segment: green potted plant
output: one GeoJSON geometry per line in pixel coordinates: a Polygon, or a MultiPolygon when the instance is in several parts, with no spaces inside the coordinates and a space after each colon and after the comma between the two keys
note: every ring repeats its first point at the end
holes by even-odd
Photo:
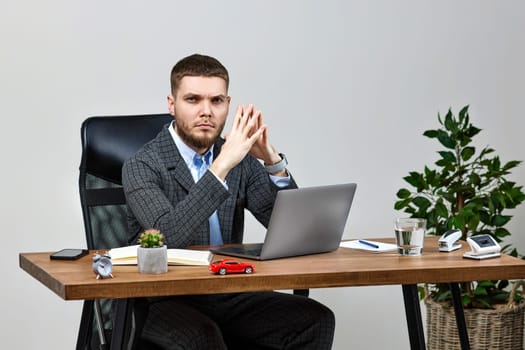
{"type": "Polygon", "coordinates": [[[164,238],[160,231],[155,229],[146,229],[139,237],[139,246],[137,249],[137,261],[138,271],[141,273],[158,274],[167,272],[168,268],[167,247],[163,241],[164,238]]]}
{"type": "MultiPolygon", "coordinates": [[[[457,118],[450,109],[443,120],[438,113],[439,129],[425,131],[423,135],[432,139],[437,139],[444,148],[438,152],[440,158],[435,162],[436,170],[425,166],[423,172],[411,171],[404,179],[413,189],[401,188],[397,193],[396,210],[401,210],[413,217],[423,218],[427,219],[427,234],[440,235],[453,228],[462,230],[462,240],[472,235],[489,234],[499,243],[511,234],[505,227],[512,217],[505,210],[515,208],[525,200],[522,186],[518,186],[507,178],[511,171],[522,162],[515,160],[503,163],[492,148],[486,146],[478,152],[472,143],[473,137],[482,131],[470,122],[467,105],[459,111],[457,118]]],[[[462,284],[461,293],[471,340],[474,333],[468,320],[469,310],[478,310],[483,309],[493,311],[500,305],[508,302],[511,291],[509,281],[478,281],[462,284]]],[[[447,284],[434,284],[421,287],[420,291],[426,290],[427,322],[430,302],[446,308],[450,308],[451,294],[447,284]]],[[[513,256],[518,256],[518,252],[508,244],[503,244],[502,251],[513,256]]],[[[512,303],[522,306],[520,293],[512,293],[512,303]]],[[[445,349],[447,344],[439,343],[435,348],[445,349]]],[[[523,330],[523,310],[519,322],[523,330]]],[[[430,348],[432,333],[428,332],[430,348]]],[[[453,336],[457,333],[453,330],[449,333],[453,336]]],[[[486,336],[494,337],[493,333],[486,336]]],[[[452,317],[454,312],[449,310],[452,317]]],[[[523,343],[521,338],[520,350],[523,343]]]]}

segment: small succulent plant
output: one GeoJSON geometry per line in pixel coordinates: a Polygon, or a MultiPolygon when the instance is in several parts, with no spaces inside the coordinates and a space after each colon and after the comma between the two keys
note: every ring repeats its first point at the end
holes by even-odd
{"type": "Polygon", "coordinates": [[[155,229],[147,229],[140,235],[138,240],[141,247],[148,248],[156,248],[164,246],[164,237],[159,230],[155,229]]]}

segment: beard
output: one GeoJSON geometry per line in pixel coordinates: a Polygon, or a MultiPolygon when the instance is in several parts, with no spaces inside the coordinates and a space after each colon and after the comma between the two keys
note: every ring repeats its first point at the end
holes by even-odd
{"type": "Polygon", "coordinates": [[[218,141],[223,130],[224,124],[217,126],[216,132],[212,133],[206,133],[202,136],[191,135],[191,128],[182,122],[175,118],[175,131],[184,142],[188,145],[194,148],[199,149],[208,149],[214,144],[218,141]]]}

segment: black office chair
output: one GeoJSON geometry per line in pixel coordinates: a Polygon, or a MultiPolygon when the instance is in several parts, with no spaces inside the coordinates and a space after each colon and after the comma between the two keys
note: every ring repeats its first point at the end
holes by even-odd
{"type": "MultiPolygon", "coordinates": [[[[79,187],[87,244],[88,249],[106,249],[129,244],[127,231],[125,199],[121,183],[121,169],[124,161],[133,155],[142,146],[157,135],[163,126],[173,120],[169,114],[157,114],[153,115],[92,117],[85,120],[81,126],[82,156],[80,168],[79,187]]],[[[97,301],[88,300],[84,302],[80,327],[76,346],[77,350],[103,349],[107,347],[113,326],[111,318],[112,300],[97,301]]],[[[140,328],[147,311],[144,310],[146,303],[135,300],[129,310],[133,310],[133,315],[125,319],[132,319],[133,324],[127,324],[122,328],[126,330],[122,342],[131,342],[133,348],[156,349],[152,344],[145,344],[139,338],[140,328]]]]}

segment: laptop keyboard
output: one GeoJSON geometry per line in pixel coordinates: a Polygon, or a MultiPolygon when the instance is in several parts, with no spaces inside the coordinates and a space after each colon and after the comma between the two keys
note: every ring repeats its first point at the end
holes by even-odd
{"type": "Polygon", "coordinates": [[[228,250],[230,250],[232,252],[238,253],[255,256],[259,256],[261,252],[262,248],[263,247],[229,247],[228,250]]]}
{"type": "Polygon", "coordinates": [[[260,247],[259,249],[246,249],[244,250],[245,254],[249,255],[258,256],[260,255],[261,251],[260,247]]]}

